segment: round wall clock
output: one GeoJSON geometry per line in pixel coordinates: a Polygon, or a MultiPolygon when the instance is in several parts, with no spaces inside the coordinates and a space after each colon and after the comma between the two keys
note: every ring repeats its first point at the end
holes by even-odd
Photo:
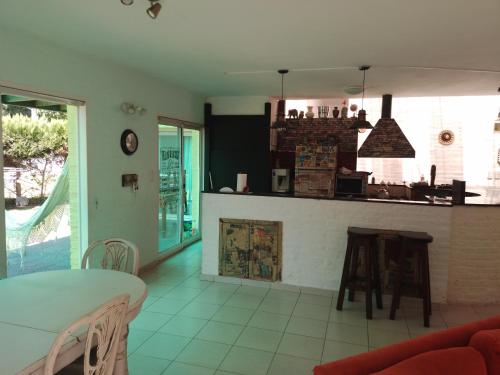
{"type": "Polygon", "coordinates": [[[137,136],[132,130],[128,129],[127,129],[125,130],[124,130],[121,136],[120,144],[123,152],[127,155],[131,155],[135,153],[138,147],[138,140],[137,136]]]}
{"type": "Polygon", "coordinates": [[[454,141],[454,137],[455,139],[454,133],[450,130],[444,130],[440,132],[438,138],[439,142],[444,145],[451,145],[454,141]]]}

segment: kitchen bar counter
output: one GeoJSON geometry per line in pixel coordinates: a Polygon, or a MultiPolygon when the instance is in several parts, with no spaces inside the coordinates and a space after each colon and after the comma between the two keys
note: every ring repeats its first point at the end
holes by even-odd
{"type": "Polygon", "coordinates": [[[430,269],[433,300],[437,302],[487,303],[500,302],[500,232],[497,228],[500,218],[500,208],[495,206],[457,205],[385,200],[335,198],[331,199],[292,198],[281,195],[242,194],[228,193],[202,193],[202,222],[203,254],[202,273],[207,276],[218,276],[219,218],[283,221],[283,261],[282,284],[331,290],[338,290],[341,276],[347,238],[346,231],[349,226],[370,227],[382,229],[423,231],[433,235],[434,241],[430,247],[430,269]]]}

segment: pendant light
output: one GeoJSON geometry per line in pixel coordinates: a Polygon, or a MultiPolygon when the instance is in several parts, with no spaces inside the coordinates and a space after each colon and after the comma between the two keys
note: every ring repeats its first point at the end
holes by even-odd
{"type": "Polygon", "coordinates": [[[357,129],[358,131],[361,129],[373,129],[373,126],[366,119],[366,112],[363,107],[364,102],[365,86],[366,70],[370,69],[370,66],[366,65],[362,65],[364,66],[359,67],[359,70],[363,71],[362,97],[362,106],[361,110],[359,110],[357,119],[354,122],[350,128],[353,129],[357,129]]]}
{"type": "Polygon", "coordinates": [[[278,101],[277,116],[276,122],[270,127],[272,128],[281,131],[286,129],[286,125],[285,112],[286,102],[284,98],[284,75],[288,73],[290,71],[286,69],[280,69],[282,70],[278,70],[278,72],[281,76],[281,99],[278,101]]]}
{"type": "Polygon", "coordinates": [[[392,94],[385,94],[382,98],[382,113],[381,118],[365,140],[358,152],[358,157],[379,158],[415,158],[415,150],[391,114],[392,108],[392,94]]]}

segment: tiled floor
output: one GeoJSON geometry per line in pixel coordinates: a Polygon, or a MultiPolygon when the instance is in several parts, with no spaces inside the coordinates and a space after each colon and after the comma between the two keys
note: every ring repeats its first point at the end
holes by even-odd
{"type": "Polygon", "coordinates": [[[298,293],[281,290],[204,281],[200,281],[201,243],[197,243],[159,266],[143,277],[148,285],[149,295],[140,314],[131,324],[129,339],[129,369],[131,375],[227,375],[231,374],[254,375],[294,375],[311,374],[314,365],[352,355],[437,330],[500,313],[499,306],[434,306],[430,328],[423,328],[420,305],[415,301],[404,301],[395,321],[388,320],[388,303],[383,311],[375,310],[373,321],[367,321],[364,317],[364,306],[363,302],[345,303],[344,311],[340,312],[335,309],[336,296],[298,293]]]}

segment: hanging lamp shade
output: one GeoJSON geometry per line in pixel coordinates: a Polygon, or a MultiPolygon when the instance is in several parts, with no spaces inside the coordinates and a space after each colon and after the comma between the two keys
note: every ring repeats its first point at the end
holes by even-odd
{"type": "Polygon", "coordinates": [[[370,67],[371,66],[364,65],[359,68],[359,70],[363,71],[363,75],[362,96],[362,109],[358,111],[358,116],[357,118],[351,126],[350,128],[359,130],[362,129],[373,129],[373,127],[370,122],[366,120],[366,112],[363,108],[364,101],[365,85],[366,72],[370,67]]]}
{"type": "Polygon", "coordinates": [[[391,117],[392,101],[392,94],[384,94],[382,102],[382,116],[368,136],[358,151],[358,157],[381,158],[414,158],[416,152],[395,120],[391,117]]]}
{"type": "Polygon", "coordinates": [[[286,129],[287,124],[286,123],[286,117],[285,111],[286,105],[286,101],[284,98],[284,75],[290,71],[286,69],[282,69],[277,71],[281,76],[281,98],[278,102],[277,115],[276,121],[272,124],[271,128],[281,131],[286,129]]]}
{"type": "Polygon", "coordinates": [[[369,121],[366,120],[366,110],[362,109],[358,111],[358,116],[354,122],[351,127],[351,129],[358,129],[356,130],[365,129],[372,129],[374,128],[369,121]]]}

